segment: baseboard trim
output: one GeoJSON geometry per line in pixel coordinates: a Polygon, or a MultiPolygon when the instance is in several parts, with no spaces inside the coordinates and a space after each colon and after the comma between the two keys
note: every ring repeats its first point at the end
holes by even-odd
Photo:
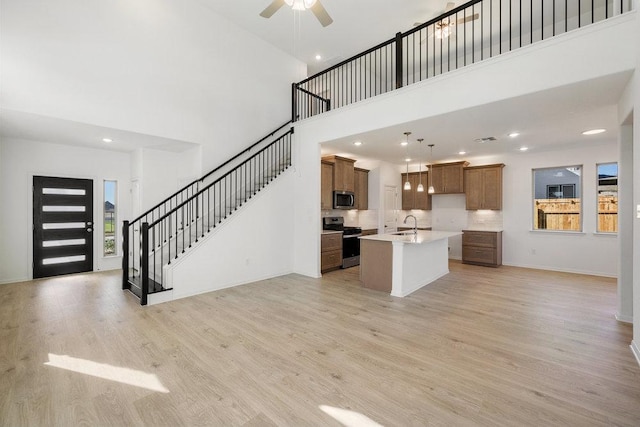
{"type": "Polygon", "coordinates": [[[635,341],[632,341],[632,342],[630,346],[631,350],[634,355],[636,359],[636,361],[640,366],[640,347],[639,349],[635,341]]]}
{"type": "Polygon", "coordinates": [[[633,322],[633,317],[619,314],[616,314],[615,316],[616,320],[620,322],[632,324],[633,322]]]}
{"type": "Polygon", "coordinates": [[[548,271],[554,271],[558,272],[578,274],[595,276],[599,277],[612,278],[616,279],[618,277],[609,273],[599,272],[579,270],[575,269],[567,269],[544,266],[530,265],[504,262],[503,260],[503,265],[507,266],[539,270],[548,271]]]}

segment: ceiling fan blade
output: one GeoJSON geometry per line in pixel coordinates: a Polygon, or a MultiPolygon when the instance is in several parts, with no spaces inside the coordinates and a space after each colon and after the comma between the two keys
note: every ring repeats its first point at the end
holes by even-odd
{"type": "Polygon", "coordinates": [[[259,15],[265,18],[269,18],[276,12],[285,4],[285,0],[273,0],[271,4],[264,9],[259,15]]]}
{"type": "Polygon", "coordinates": [[[455,7],[455,3],[453,2],[448,2],[444,11],[445,12],[447,12],[451,10],[455,7]]]}
{"type": "Polygon", "coordinates": [[[457,22],[458,25],[461,25],[468,22],[475,20],[479,18],[479,14],[476,13],[476,14],[468,16],[464,18],[458,19],[457,22]]]}
{"type": "Polygon", "coordinates": [[[327,12],[319,0],[317,0],[311,8],[311,10],[324,28],[329,25],[334,21],[327,12]]]}

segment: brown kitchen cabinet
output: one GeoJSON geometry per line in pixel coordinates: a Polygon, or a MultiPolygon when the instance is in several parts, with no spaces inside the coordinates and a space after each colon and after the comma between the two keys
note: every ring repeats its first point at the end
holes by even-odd
{"type": "Polygon", "coordinates": [[[333,208],[333,163],[323,160],[321,162],[321,209],[325,210],[333,208]]]}
{"type": "Polygon", "coordinates": [[[355,199],[355,208],[361,210],[368,210],[368,175],[369,171],[365,169],[358,168],[354,168],[355,199]]]}
{"type": "Polygon", "coordinates": [[[462,243],[462,262],[465,264],[471,264],[484,266],[497,267],[502,264],[502,231],[485,231],[463,230],[462,243]]]}
{"type": "Polygon", "coordinates": [[[338,156],[329,156],[321,158],[322,160],[333,163],[333,190],[338,191],[346,191],[355,192],[355,185],[354,166],[355,160],[338,156]]]}
{"type": "Polygon", "coordinates": [[[336,233],[323,233],[321,236],[321,271],[322,273],[340,268],[342,265],[342,253],[343,235],[341,231],[336,233]]]}
{"type": "Polygon", "coordinates": [[[484,166],[464,167],[464,179],[466,202],[466,210],[477,210],[481,209],[494,210],[502,210],[502,170],[505,164],[493,164],[484,166]]]}
{"type": "Polygon", "coordinates": [[[434,194],[457,194],[464,193],[464,168],[468,166],[468,162],[464,161],[457,162],[437,164],[431,165],[431,184],[434,188],[435,192],[434,194]]]}
{"type": "Polygon", "coordinates": [[[404,184],[407,180],[407,174],[402,174],[402,210],[410,210],[414,209],[427,210],[431,210],[431,195],[428,194],[428,174],[425,172],[420,173],[416,172],[412,172],[408,174],[408,179],[411,185],[411,190],[404,190],[404,184]],[[416,191],[421,179],[424,189],[423,193],[416,191]]]}

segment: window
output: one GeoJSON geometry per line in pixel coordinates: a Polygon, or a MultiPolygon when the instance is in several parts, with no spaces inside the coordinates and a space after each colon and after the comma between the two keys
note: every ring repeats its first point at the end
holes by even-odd
{"type": "Polygon", "coordinates": [[[597,224],[597,232],[602,233],[616,233],[618,230],[618,219],[617,215],[618,203],[618,163],[597,164],[597,190],[598,202],[597,213],[598,217],[597,224]]]}
{"type": "Polygon", "coordinates": [[[564,167],[537,169],[533,170],[534,199],[533,230],[578,231],[582,231],[581,205],[581,166],[568,166],[564,167]]]}
{"type": "Polygon", "coordinates": [[[117,235],[116,231],[117,227],[117,208],[116,204],[117,186],[117,182],[105,180],[104,183],[104,234],[104,256],[113,256],[117,255],[117,235]]]}

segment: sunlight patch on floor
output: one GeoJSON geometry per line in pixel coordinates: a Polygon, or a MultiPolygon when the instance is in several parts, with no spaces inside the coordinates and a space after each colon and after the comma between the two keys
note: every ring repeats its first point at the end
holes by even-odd
{"type": "Polygon", "coordinates": [[[46,365],[117,382],[163,393],[169,393],[169,390],[165,388],[155,374],[146,373],[138,370],[113,366],[112,365],[99,363],[84,359],[63,355],[58,355],[49,353],[49,361],[44,363],[46,365]]]}
{"type": "Polygon", "coordinates": [[[342,424],[347,427],[382,427],[382,425],[372,420],[368,417],[360,413],[353,411],[334,407],[325,405],[319,405],[319,408],[342,424]]]}

